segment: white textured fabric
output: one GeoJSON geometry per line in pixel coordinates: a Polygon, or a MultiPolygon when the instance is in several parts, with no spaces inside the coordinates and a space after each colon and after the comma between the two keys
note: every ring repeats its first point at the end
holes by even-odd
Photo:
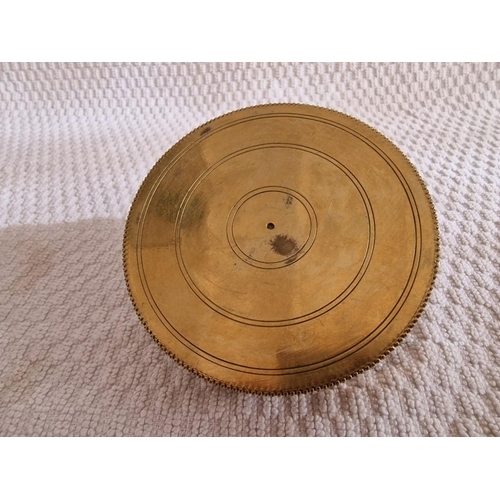
{"type": "Polygon", "coordinates": [[[455,436],[500,435],[500,64],[2,64],[0,70],[0,435],[302,435],[315,436],[344,435],[455,436]],[[406,153],[423,177],[434,200],[440,224],[441,263],[434,291],[421,319],[403,343],[374,369],[331,389],[288,397],[262,397],[235,392],[210,384],[180,367],[160,350],[140,324],[128,297],[122,273],[121,246],[125,218],[139,184],[159,157],[182,136],[209,119],[240,107],[277,101],[310,103],[347,112],[380,130],[406,153]]]}

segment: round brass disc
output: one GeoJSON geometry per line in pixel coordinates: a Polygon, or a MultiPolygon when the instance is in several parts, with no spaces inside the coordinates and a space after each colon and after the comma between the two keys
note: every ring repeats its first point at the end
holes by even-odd
{"type": "Polygon", "coordinates": [[[380,133],[355,119],[335,111],[302,105],[280,104],[243,109],[213,120],[189,134],[160,159],[140,188],[129,213],[124,242],[124,266],[129,291],[141,320],[160,345],[182,364],[207,379],[245,391],[268,393],[290,393],[328,386],[370,367],[401,341],[417,319],[429,295],[436,272],[438,256],[438,233],[434,210],[424,184],[406,157],[380,133]]]}

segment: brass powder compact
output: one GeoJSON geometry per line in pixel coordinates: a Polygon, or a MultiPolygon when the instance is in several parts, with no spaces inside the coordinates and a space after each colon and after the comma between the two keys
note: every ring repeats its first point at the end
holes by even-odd
{"type": "Polygon", "coordinates": [[[129,292],[140,319],[159,345],[181,364],[210,381],[248,392],[272,394],[296,393],[330,386],[368,369],[393,349],[415,324],[429,296],[436,273],[438,258],[438,232],[435,212],[425,186],[409,160],[386,137],[356,119],[331,110],[296,104],[275,104],[243,109],[213,120],[190,133],[160,159],[140,187],[129,214],[124,237],[124,268],[129,292]]]}

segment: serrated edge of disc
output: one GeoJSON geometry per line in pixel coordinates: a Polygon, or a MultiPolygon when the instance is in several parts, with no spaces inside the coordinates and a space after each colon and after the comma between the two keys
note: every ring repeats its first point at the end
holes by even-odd
{"type": "Polygon", "coordinates": [[[213,118],[197,127],[177,141],[161,156],[150,170],[137,190],[130,207],[126,221],[122,245],[122,265],[128,293],[136,314],[146,330],[162,350],[179,365],[203,379],[218,386],[242,393],[264,396],[283,396],[312,393],[333,387],[349,380],[373,367],[381,361],[399,345],[413,328],[427,305],[437,277],[439,265],[441,243],[440,239],[438,218],[432,198],[426,185],[417,169],[402,150],[384,134],[372,126],[353,116],[343,112],[322,106],[301,103],[285,102],[272,102],[236,109],[213,118]],[[378,357],[361,367],[324,384],[296,390],[284,390],[264,391],[225,382],[210,376],[196,369],[185,362],[163,344],[153,332],[138,308],[131,291],[126,261],[128,254],[127,244],[129,239],[129,232],[131,215],[136,203],[138,196],[146,182],[157,169],[163,158],[182,143],[186,141],[198,131],[218,119],[246,110],[282,105],[295,105],[337,113],[355,121],[367,127],[378,135],[382,137],[407,161],[417,178],[423,190],[430,207],[433,221],[434,231],[435,258],[433,264],[432,276],[420,305],[410,321],[400,334],[378,357]]]}

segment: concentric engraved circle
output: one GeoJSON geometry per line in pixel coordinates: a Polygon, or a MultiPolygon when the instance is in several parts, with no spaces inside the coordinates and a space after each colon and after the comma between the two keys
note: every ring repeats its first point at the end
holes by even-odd
{"type": "Polygon", "coordinates": [[[392,143],[371,128],[354,119],[333,111],[301,105],[277,105],[248,108],[215,120],[188,135],[159,161],[139,190],[130,212],[124,239],[124,265],[130,293],[142,321],[166,351],[205,378],[244,390],[274,393],[301,391],[328,385],[370,366],[398,343],[415,322],[429,294],[436,271],[438,252],[438,236],[435,216],[429,196],[412,165],[392,143]]]}
{"type": "Polygon", "coordinates": [[[364,189],[354,175],[336,160],[304,146],[271,143],[240,150],[234,155],[223,158],[198,178],[181,204],[176,227],[176,250],[179,267],[187,283],[195,294],[209,307],[229,319],[252,326],[273,327],[303,323],[321,315],[336,306],[351,294],[365,273],[372,256],[375,240],[373,211],[364,189]],[[227,285],[233,281],[234,267],[231,254],[224,253],[223,235],[215,233],[223,227],[215,221],[192,231],[194,219],[198,219],[203,190],[207,183],[218,183],[216,175],[227,180],[234,171],[238,177],[246,164],[254,171],[255,165],[266,164],[255,160],[253,155],[275,150],[281,156],[285,152],[296,155],[299,150],[308,161],[311,171],[319,170],[317,179],[330,178],[336,188],[321,192],[320,185],[315,183],[310,186],[308,195],[319,206],[328,206],[334,217],[324,224],[324,230],[317,242],[317,215],[307,198],[288,187],[266,186],[249,191],[233,205],[226,192],[211,192],[211,203],[216,204],[221,199],[217,214],[227,220],[226,233],[231,250],[244,262],[260,269],[280,269],[296,263],[295,273],[277,273],[263,276],[260,284],[256,282],[256,272],[240,272],[240,282],[227,285]],[[319,287],[325,278],[330,280],[330,294],[311,295],[307,289],[295,291],[296,302],[292,312],[289,308],[277,309],[274,304],[288,302],[290,287],[297,281],[312,280],[307,262],[296,262],[307,253],[316,241],[318,246],[312,259],[322,271],[317,275],[319,287]],[[283,230],[271,238],[262,237],[264,223],[271,216],[283,230]],[[321,259],[321,255],[326,252],[336,259],[338,267],[332,268],[328,259],[321,259]],[[205,241],[218,241],[213,253],[206,247],[205,241]],[[343,205],[337,206],[336,197],[349,206],[350,212],[346,214],[343,205]],[[254,289],[254,298],[248,301],[246,295],[249,286],[254,289]],[[338,223],[338,217],[349,218],[352,224],[338,223]],[[271,296],[275,300],[262,303],[257,299],[271,296]],[[226,286],[212,286],[221,279],[226,286]],[[279,253],[288,253],[285,260],[279,253]],[[248,207],[251,213],[241,212],[248,207]],[[242,250],[241,246],[247,250],[251,257],[242,250]],[[237,300],[239,295],[246,300],[237,300]],[[204,266],[198,265],[204,259],[204,266]]]}
{"type": "Polygon", "coordinates": [[[256,267],[271,269],[290,265],[305,255],[314,242],[317,230],[317,219],[312,206],[305,198],[298,193],[284,187],[274,186],[267,186],[250,192],[239,200],[233,208],[228,219],[227,228],[227,236],[232,249],[243,261],[256,267]]]}

